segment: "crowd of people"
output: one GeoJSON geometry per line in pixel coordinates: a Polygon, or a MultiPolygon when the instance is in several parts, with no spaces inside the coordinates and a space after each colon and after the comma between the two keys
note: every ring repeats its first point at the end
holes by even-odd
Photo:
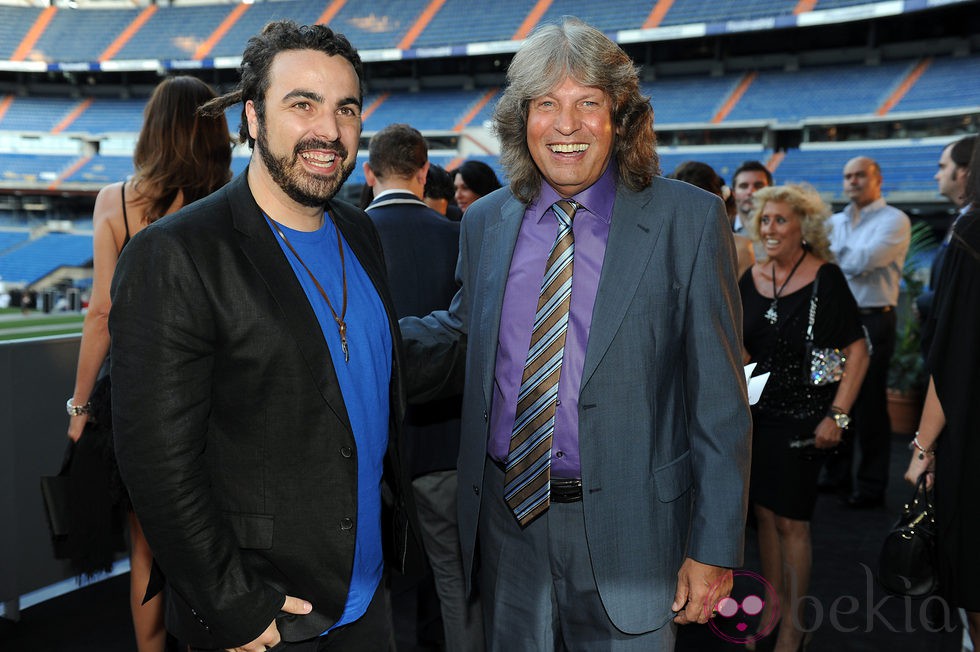
{"type": "MultiPolygon", "coordinates": [[[[149,104],[134,179],[103,189],[97,204],[93,301],[83,336],[68,436],[83,437],[100,368],[112,379],[112,430],[118,466],[131,502],[133,609],[140,651],[163,649],[162,601],[171,637],[192,650],[389,650],[394,646],[387,573],[422,574],[427,565],[439,601],[447,650],[673,650],[677,627],[715,618],[742,563],[748,512],[756,526],[763,574],[782,605],[801,604],[811,571],[810,523],[819,490],[836,491],[850,509],[880,506],[888,477],[889,424],[883,399],[911,221],[881,197],[883,171],[869,157],[852,158],[841,171],[848,205],[836,215],[806,183],[776,184],[763,162],[745,162],[727,184],[711,167],[693,160],[661,176],[651,106],[630,56],[599,30],[568,17],[537,29],[517,50],[493,118],[507,183],[477,160],[447,171],[429,163],[424,136],[407,124],[387,125],[370,139],[362,210],[334,198],[356,165],[364,85],[361,59],[345,37],[324,26],[274,21],[247,42],[238,86],[217,98],[204,84],[179,77],[162,83],[149,104]],[[224,110],[241,105],[240,139],[253,150],[249,168],[229,182],[227,138],[204,136],[225,129],[224,110]],[[760,400],[750,407],[743,364],[771,375],[760,400]],[[175,115],[191,102],[165,143],[155,129],[175,115]]],[[[906,478],[935,473],[943,599],[966,610],[975,646],[980,635],[974,463],[980,459],[973,397],[980,394],[980,355],[976,340],[980,273],[980,164],[975,143],[970,158],[944,151],[937,179],[962,210],[947,239],[927,318],[929,391],[906,478]]],[[[807,646],[804,612],[785,608],[779,624],[750,642],[785,652],[807,646]]]]}

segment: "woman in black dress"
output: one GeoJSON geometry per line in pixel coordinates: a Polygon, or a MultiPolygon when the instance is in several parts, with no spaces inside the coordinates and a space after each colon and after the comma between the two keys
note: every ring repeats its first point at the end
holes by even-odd
{"type": "MultiPolygon", "coordinates": [[[[756,209],[748,226],[751,236],[760,242],[766,255],[742,276],[739,283],[744,315],[744,342],[747,360],[758,364],[756,373],[772,373],[759,402],[753,407],[753,449],[750,498],[757,521],[762,573],[775,589],[782,605],[802,604],[796,598],[807,592],[811,565],[810,521],[816,500],[817,477],[823,461],[820,453],[836,448],[849,421],[848,413],[856,397],[868,365],[868,354],[855,301],[839,268],[832,263],[825,223],[830,211],[814,190],[803,186],[787,185],[762,189],[753,196],[756,209]],[[817,302],[814,315],[813,346],[839,348],[846,357],[846,372],[840,381],[817,386],[810,381],[806,337],[815,285],[817,302]]],[[[802,613],[783,612],[775,650],[797,650],[803,639],[802,613]]]]}
{"type": "MultiPolygon", "coordinates": [[[[225,116],[207,117],[197,115],[197,108],[214,97],[216,93],[204,82],[190,75],[166,78],[156,87],[144,110],[144,120],[134,151],[135,174],[128,180],[107,185],[98,193],[94,209],[93,265],[94,274],[91,298],[83,326],[74,391],[67,403],[69,417],[67,436],[77,443],[86,433],[93,406],[90,399],[109,351],[108,317],[111,307],[110,284],[119,254],[130,238],[154,221],[216,190],[231,178],[232,151],[229,130],[225,116]]],[[[130,507],[128,513],[131,545],[130,562],[130,601],[138,652],[163,652],[166,643],[163,597],[159,594],[144,603],[153,560],[138,520],[130,507]]],[[[112,484],[122,484],[117,471],[112,484]]],[[[128,505],[128,494],[120,498],[128,505]]]]}
{"type": "Polygon", "coordinates": [[[980,143],[973,150],[967,187],[967,197],[973,207],[956,222],[938,281],[930,318],[925,327],[932,337],[927,364],[930,380],[918,432],[910,445],[913,453],[904,478],[914,484],[922,472],[935,470],[935,500],[938,531],[940,593],[951,605],[965,609],[974,650],[980,650],[980,506],[976,499],[980,492],[980,421],[980,243],[980,143]]]}

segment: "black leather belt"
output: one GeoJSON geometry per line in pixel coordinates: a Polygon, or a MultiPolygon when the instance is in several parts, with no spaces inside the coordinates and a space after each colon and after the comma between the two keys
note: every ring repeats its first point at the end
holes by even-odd
{"type": "MultiPolygon", "coordinates": [[[[569,503],[580,502],[582,499],[582,483],[581,479],[575,478],[551,478],[550,483],[550,501],[553,503],[569,503]]],[[[499,469],[504,473],[506,472],[505,463],[488,456],[488,459],[499,469]]]]}
{"type": "Polygon", "coordinates": [[[891,312],[893,310],[893,306],[885,306],[881,307],[859,308],[859,314],[864,315],[879,314],[891,312]]]}
{"type": "Polygon", "coordinates": [[[553,503],[572,503],[582,501],[582,483],[581,479],[560,478],[552,478],[550,482],[550,501],[553,503]]]}

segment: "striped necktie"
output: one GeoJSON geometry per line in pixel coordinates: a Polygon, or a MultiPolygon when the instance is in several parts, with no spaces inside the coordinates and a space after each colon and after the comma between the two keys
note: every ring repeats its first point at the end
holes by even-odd
{"type": "Polygon", "coordinates": [[[579,205],[571,200],[562,200],[552,206],[558,221],[557,236],[548,259],[537,306],[529,349],[519,390],[516,417],[511,437],[505,472],[504,499],[523,528],[545,512],[550,504],[550,465],[558,389],[568,322],[573,268],[574,241],[572,219],[579,205]]]}

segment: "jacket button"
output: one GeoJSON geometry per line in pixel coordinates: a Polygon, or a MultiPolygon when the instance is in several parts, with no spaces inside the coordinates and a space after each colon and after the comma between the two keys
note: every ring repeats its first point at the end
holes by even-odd
{"type": "Polygon", "coordinates": [[[484,411],[483,414],[484,421],[487,421],[488,419],[488,415],[487,411],[484,411]]]}
{"type": "Polygon", "coordinates": [[[340,522],[340,526],[342,530],[348,530],[352,529],[354,524],[352,519],[348,517],[344,517],[340,522]]]}
{"type": "Polygon", "coordinates": [[[340,449],[340,451],[341,455],[345,458],[349,458],[351,457],[353,452],[351,447],[345,446],[340,449]]]}
{"type": "Polygon", "coordinates": [[[480,490],[479,486],[475,485],[472,485],[472,488],[475,495],[479,495],[480,494],[480,490]]]}

